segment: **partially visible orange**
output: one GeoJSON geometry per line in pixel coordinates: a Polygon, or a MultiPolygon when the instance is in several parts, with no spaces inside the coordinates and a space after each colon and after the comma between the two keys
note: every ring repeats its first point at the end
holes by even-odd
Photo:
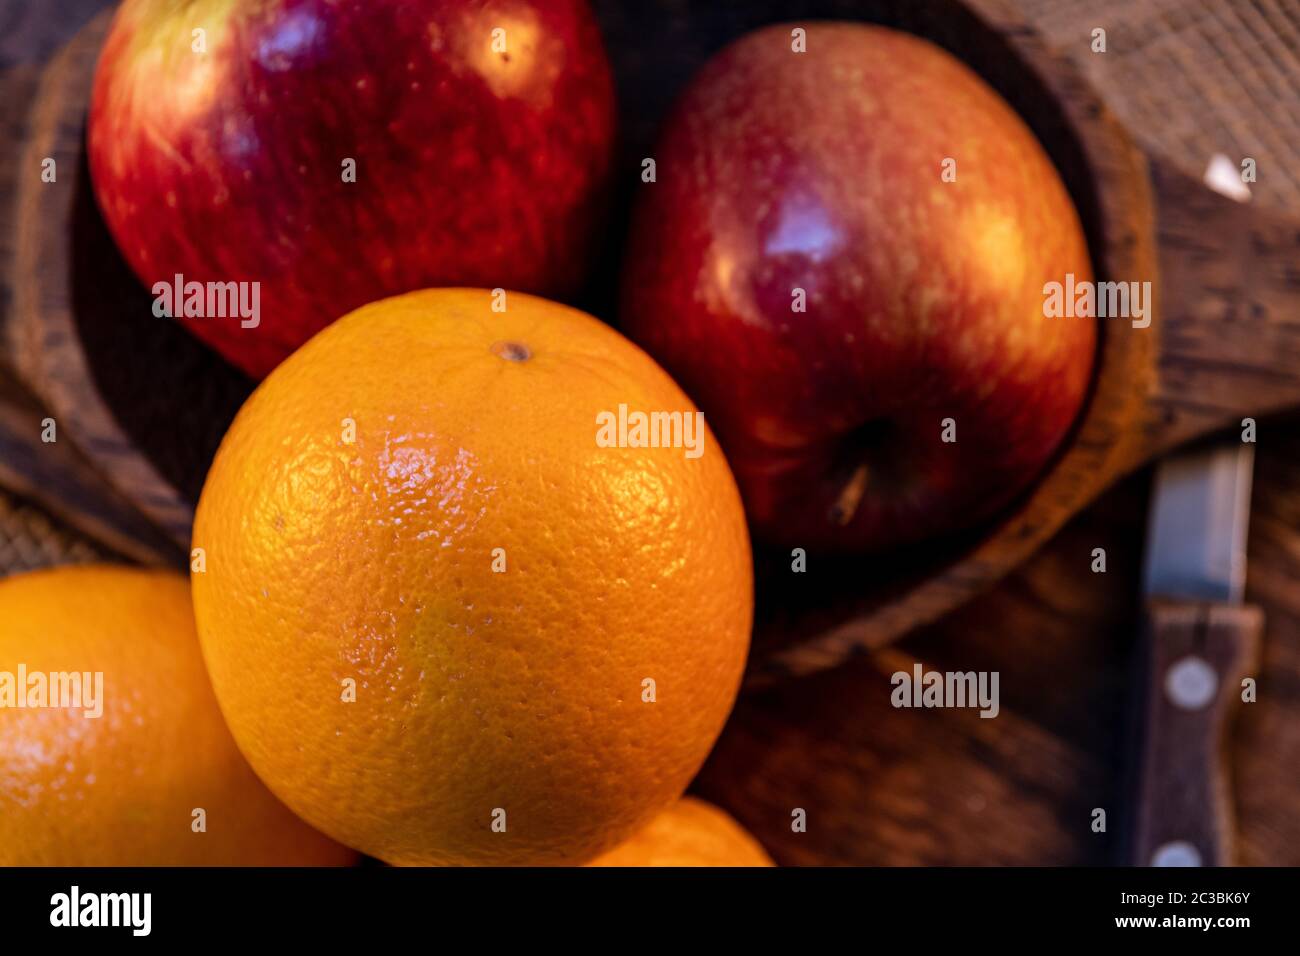
{"type": "Polygon", "coordinates": [[[587,865],[595,867],[768,867],[774,864],[759,842],[727,814],[713,805],[691,797],[683,797],[628,840],[587,865]]]}
{"type": "Polygon", "coordinates": [[[139,865],[314,865],[353,863],[357,855],[310,828],[287,809],[261,784],[239,753],[221,717],[200,655],[186,579],[179,574],[106,566],[40,571],[0,581],[0,865],[116,866],[139,865]],[[52,704],[48,675],[54,672],[64,689],[57,702],[67,703],[72,686],[62,675],[90,673],[80,707],[16,707],[15,689],[28,704],[52,704]],[[96,672],[102,673],[102,695],[95,694],[96,672]]]}
{"type": "Polygon", "coordinates": [[[193,545],[204,550],[206,570],[191,575],[200,635],[219,701],[242,751],[272,790],[313,825],[348,844],[393,864],[562,864],[583,862],[624,840],[679,796],[711,748],[734,701],[747,650],[752,613],[751,558],[743,511],[731,473],[710,432],[696,458],[680,447],[601,447],[596,416],[617,410],[694,413],[691,401],[651,359],[609,327],[576,310],[514,292],[503,301],[484,289],[416,292],[366,306],[328,327],[272,373],[243,407],[219,450],[198,506],[193,545]]]}

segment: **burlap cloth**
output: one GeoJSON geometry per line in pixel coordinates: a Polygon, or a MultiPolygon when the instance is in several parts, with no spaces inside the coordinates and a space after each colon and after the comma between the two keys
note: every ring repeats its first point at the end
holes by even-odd
{"type": "Polygon", "coordinates": [[[61,525],[33,506],[26,504],[6,493],[0,493],[0,574],[11,574],[59,564],[92,562],[102,560],[106,557],[104,552],[74,532],[61,525]]]}
{"type": "Polygon", "coordinates": [[[1018,4],[1056,45],[1069,52],[1142,144],[1199,175],[1213,153],[1223,153],[1237,163],[1247,156],[1256,160],[1258,179],[1252,187],[1254,203],[1300,212],[1300,31],[1300,0],[1018,0],[1018,4]],[[1106,29],[1106,53],[1093,54],[1090,47],[1093,28],[1106,29]]]}
{"type": "MultiPolygon", "coordinates": [[[[1224,153],[1236,164],[1246,157],[1255,159],[1258,173],[1253,202],[1300,212],[1300,4],[1300,0],[1019,0],[1019,4],[1052,42],[1076,60],[1142,144],[1199,175],[1213,153],[1224,153]],[[1093,29],[1106,30],[1106,53],[1092,52],[1093,29]]],[[[33,506],[0,490],[0,576],[51,565],[102,560],[111,555],[33,506]]],[[[0,0],[0,20],[5,36],[0,51],[0,67],[40,60],[105,4],[102,0],[0,0]]]]}

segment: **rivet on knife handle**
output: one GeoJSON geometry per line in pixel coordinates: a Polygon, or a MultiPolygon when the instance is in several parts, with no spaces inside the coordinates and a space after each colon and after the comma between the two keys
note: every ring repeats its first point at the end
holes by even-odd
{"type": "Polygon", "coordinates": [[[1149,606],[1144,730],[1138,787],[1137,822],[1132,863],[1144,866],[1212,866],[1233,864],[1234,832],[1230,778],[1225,752],[1226,734],[1241,696],[1242,679],[1254,673],[1263,616],[1254,606],[1153,600],[1149,606]]]}

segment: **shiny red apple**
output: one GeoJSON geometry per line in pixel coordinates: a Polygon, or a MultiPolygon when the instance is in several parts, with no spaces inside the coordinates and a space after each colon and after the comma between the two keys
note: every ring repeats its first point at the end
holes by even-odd
{"type": "Polygon", "coordinates": [[[1090,261],[1078,216],[1054,167],[1025,124],[999,96],[958,60],[920,38],[863,24],[809,23],[803,53],[793,25],[769,27],[741,38],[710,61],[677,102],[654,152],[657,181],[640,186],[624,275],[621,317],[625,330],[665,366],[701,406],[731,461],[757,535],[773,542],[839,550],[878,550],[971,525],[994,514],[1035,480],[1065,438],[1085,399],[1095,354],[1095,319],[1045,317],[1043,287],[1049,281],[1091,280],[1090,261]]]}
{"type": "MultiPolygon", "coordinates": [[[[209,314],[183,319],[195,332],[252,375],[261,377],[325,324],[370,300],[436,284],[499,287],[564,298],[580,285],[600,221],[612,156],[614,101],[611,75],[596,22],[583,0],[128,0],[116,16],[96,73],[88,130],[90,170],[100,208],[126,260],[145,283],[259,283],[259,321],[209,314]]],[[[210,312],[230,311],[219,296],[210,312]]]]}

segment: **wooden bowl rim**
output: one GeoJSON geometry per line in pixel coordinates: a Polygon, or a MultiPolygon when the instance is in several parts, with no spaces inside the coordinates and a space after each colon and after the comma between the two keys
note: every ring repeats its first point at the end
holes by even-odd
{"type": "MultiPolygon", "coordinates": [[[[112,485],[135,502],[138,508],[188,552],[193,509],[145,456],[137,451],[108,405],[79,346],[71,296],[71,222],[77,193],[69,177],[59,181],[66,188],[53,188],[29,175],[20,178],[16,220],[19,239],[14,257],[14,353],[20,371],[57,418],[68,423],[67,431],[86,451],[112,485]]],[[[63,177],[75,176],[81,156],[85,113],[98,54],[114,12],[106,9],[84,26],[44,69],[32,106],[28,141],[22,153],[21,169],[39,169],[43,158],[53,158],[63,177]],[[86,72],[73,68],[89,60],[93,66],[86,72]],[[69,104],[79,104],[69,117],[69,104]]]]}

